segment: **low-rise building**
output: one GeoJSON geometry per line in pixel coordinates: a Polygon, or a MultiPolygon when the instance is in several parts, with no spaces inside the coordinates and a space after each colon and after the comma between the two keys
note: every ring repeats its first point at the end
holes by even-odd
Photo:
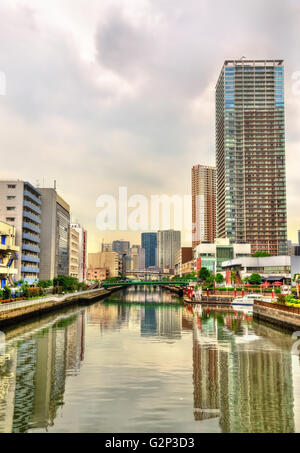
{"type": "Polygon", "coordinates": [[[223,262],[231,260],[235,258],[247,257],[251,257],[251,245],[243,243],[235,244],[231,244],[229,240],[230,239],[220,238],[216,239],[214,243],[207,243],[203,242],[194,248],[194,254],[195,268],[197,272],[203,267],[205,267],[213,273],[220,272],[223,270],[222,266],[223,262]]]}
{"type": "Polygon", "coordinates": [[[87,232],[80,224],[76,223],[71,223],[71,227],[78,232],[79,236],[79,245],[78,266],[78,278],[80,282],[86,281],[87,277],[87,232]]]}
{"type": "Polygon", "coordinates": [[[174,274],[181,277],[183,275],[183,271],[182,269],[185,264],[193,260],[193,248],[191,247],[182,247],[177,250],[177,251],[175,255],[175,259],[174,274]]]}
{"type": "Polygon", "coordinates": [[[0,271],[1,289],[5,286],[13,283],[13,278],[17,273],[16,263],[20,247],[16,245],[16,229],[15,227],[4,222],[0,221],[0,236],[1,240],[0,245],[0,271]]]}
{"type": "Polygon", "coordinates": [[[222,267],[224,271],[235,271],[240,278],[242,279],[249,276],[254,273],[260,274],[263,280],[271,283],[277,281],[289,283],[295,274],[300,272],[300,257],[296,256],[272,256],[270,257],[242,257],[223,262],[222,267]]]}
{"type": "Polygon", "coordinates": [[[194,260],[190,260],[190,261],[183,263],[181,267],[181,276],[185,276],[191,274],[194,270],[194,260]]]}
{"type": "Polygon", "coordinates": [[[108,276],[108,270],[105,268],[96,267],[94,268],[88,268],[87,273],[87,280],[91,281],[93,280],[97,280],[101,281],[105,280],[108,276]]]}
{"type": "Polygon", "coordinates": [[[16,228],[16,245],[20,247],[20,253],[18,256],[16,264],[17,272],[14,276],[14,280],[18,280],[22,279],[31,284],[40,278],[40,264],[41,220],[41,210],[42,206],[41,191],[27,182],[19,180],[0,180],[0,220],[16,228]]]}

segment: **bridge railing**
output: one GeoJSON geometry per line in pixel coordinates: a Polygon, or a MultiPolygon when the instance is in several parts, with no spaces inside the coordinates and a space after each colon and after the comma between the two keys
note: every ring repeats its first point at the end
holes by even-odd
{"type": "Polygon", "coordinates": [[[156,280],[144,280],[146,281],[141,281],[135,282],[131,281],[121,282],[102,282],[102,286],[104,287],[123,286],[140,286],[145,285],[174,286],[184,286],[189,285],[189,281],[170,281],[160,280],[162,281],[156,280]]]}

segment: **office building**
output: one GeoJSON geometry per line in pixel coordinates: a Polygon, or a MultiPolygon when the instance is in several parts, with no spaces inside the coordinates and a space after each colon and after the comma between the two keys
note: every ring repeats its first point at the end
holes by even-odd
{"type": "Polygon", "coordinates": [[[157,233],[150,232],[146,232],[141,234],[141,241],[142,247],[145,251],[145,267],[147,268],[151,266],[156,266],[157,264],[157,233]]]}
{"type": "Polygon", "coordinates": [[[10,225],[15,227],[16,235],[16,245],[21,249],[18,255],[16,264],[17,272],[13,277],[14,281],[22,279],[30,284],[34,283],[40,276],[40,244],[41,222],[41,191],[33,186],[28,182],[17,180],[5,180],[0,182],[0,220],[10,225]]]}
{"type": "Polygon", "coordinates": [[[78,278],[81,283],[87,279],[87,232],[80,224],[76,223],[72,223],[71,226],[74,230],[78,232],[79,236],[79,245],[78,266],[78,278]]]}
{"type": "Polygon", "coordinates": [[[117,252],[107,251],[109,252],[88,253],[88,268],[93,269],[98,268],[107,269],[108,274],[106,275],[109,277],[118,277],[120,274],[120,258],[117,252]]]}
{"type": "Polygon", "coordinates": [[[78,279],[79,273],[79,235],[78,231],[77,231],[70,226],[69,231],[69,276],[74,277],[78,279]]]}
{"type": "Polygon", "coordinates": [[[129,241],[117,240],[112,242],[112,251],[116,252],[120,255],[127,254],[129,253],[130,246],[130,242],[129,241]]]}
{"type": "Polygon", "coordinates": [[[232,243],[250,243],[252,252],[266,251],[273,255],[283,255],[287,253],[286,185],[285,164],[284,81],[284,68],[282,60],[231,60],[226,60],[221,71],[216,87],[216,158],[217,180],[217,238],[229,238],[232,243]]]}
{"type": "Polygon", "coordinates": [[[241,279],[248,277],[253,273],[256,273],[261,275],[263,281],[267,281],[272,284],[278,281],[290,284],[292,279],[295,274],[300,273],[300,256],[284,256],[261,257],[257,258],[253,257],[242,257],[223,262],[222,267],[224,271],[230,271],[234,270],[241,279]]]}
{"type": "Polygon", "coordinates": [[[235,258],[250,257],[251,255],[251,244],[231,244],[229,239],[217,238],[214,243],[202,243],[194,248],[194,256],[195,266],[197,273],[202,267],[206,267],[209,271],[214,272],[220,272],[223,270],[222,266],[223,262],[228,261],[235,258]]]}
{"type": "Polygon", "coordinates": [[[101,245],[101,252],[110,252],[114,251],[112,249],[112,244],[108,243],[107,244],[103,243],[101,245]]]}
{"type": "Polygon", "coordinates": [[[158,266],[163,269],[174,269],[175,265],[175,256],[177,252],[181,246],[181,232],[172,230],[165,230],[163,231],[158,231],[157,236],[158,260],[158,266]]]}
{"type": "Polygon", "coordinates": [[[129,264],[129,269],[132,270],[140,271],[145,269],[145,250],[139,245],[133,245],[130,250],[129,254],[130,260],[128,264],[129,264]]]}
{"type": "Polygon", "coordinates": [[[41,188],[42,209],[41,244],[40,280],[52,280],[55,276],[69,275],[69,239],[70,217],[70,206],[59,196],[54,188],[41,188]]]}
{"type": "Polygon", "coordinates": [[[194,247],[203,241],[212,242],[216,239],[216,177],[216,168],[202,165],[197,165],[192,168],[192,223],[193,227],[192,234],[192,243],[194,247]]]}
{"type": "Polygon", "coordinates": [[[0,273],[1,289],[6,285],[13,284],[13,279],[16,275],[18,271],[16,267],[17,259],[18,254],[20,249],[16,244],[16,229],[15,227],[4,222],[0,221],[0,236],[1,240],[0,247],[0,273]]]}

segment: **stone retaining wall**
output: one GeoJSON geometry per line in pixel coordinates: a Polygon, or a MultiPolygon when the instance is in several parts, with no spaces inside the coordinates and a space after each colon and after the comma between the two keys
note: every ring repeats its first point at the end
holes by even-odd
{"type": "Polygon", "coordinates": [[[287,307],[269,303],[258,301],[254,301],[253,313],[254,319],[262,320],[289,330],[295,331],[296,330],[300,330],[300,310],[291,308],[291,310],[288,309],[291,307],[287,307]]]}

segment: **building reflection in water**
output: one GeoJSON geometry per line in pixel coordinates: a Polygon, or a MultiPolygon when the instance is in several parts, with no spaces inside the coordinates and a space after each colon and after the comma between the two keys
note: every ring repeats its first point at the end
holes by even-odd
{"type": "Polygon", "coordinates": [[[63,405],[63,400],[66,376],[77,374],[84,356],[84,311],[71,315],[54,318],[48,323],[43,323],[41,328],[29,328],[39,323],[28,324],[28,332],[17,336],[15,341],[13,338],[6,343],[5,355],[0,356],[0,432],[25,432],[30,429],[41,428],[46,428],[53,425],[59,406],[63,405]]]}
{"type": "Polygon", "coordinates": [[[176,303],[179,301],[171,294],[159,288],[145,287],[132,287],[125,290],[110,297],[108,302],[96,304],[88,308],[87,313],[87,320],[89,324],[99,325],[101,331],[135,327],[140,330],[142,337],[164,337],[168,339],[177,339],[181,338],[182,322],[182,307],[176,303]],[[121,299],[124,302],[120,303],[121,299]]]}
{"type": "Polygon", "coordinates": [[[185,308],[182,318],[186,318],[185,325],[190,325],[193,330],[193,353],[194,415],[195,419],[200,421],[210,418],[219,418],[219,422],[222,432],[295,432],[293,407],[294,407],[291,357],[290,350],[291,343],[290,336],[264,326],[256,325],[254,330],[252,320],[240,314],[203,311],[196,313],[185,308]]]}

